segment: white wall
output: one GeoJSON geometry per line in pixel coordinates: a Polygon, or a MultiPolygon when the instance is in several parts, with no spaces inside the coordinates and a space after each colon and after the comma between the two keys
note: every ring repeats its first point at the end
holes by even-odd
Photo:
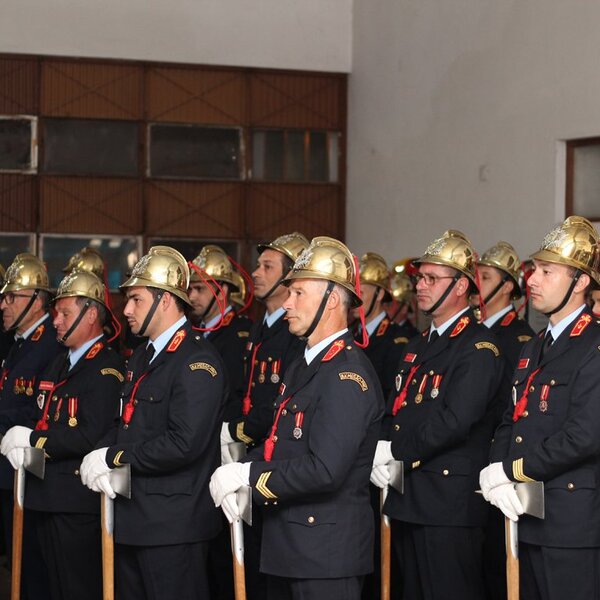
{"type": "Polygon", "coordinates": [[[13,53],[113,58],[271,68],[348,72],[351,66],[352,0],[2,0],[0,7],[0,52],[13,53]]]}
{"type": "Polygon", "coordinates": [[[567,138],[600,135],[600,3],[583,0],[379,0],[375,3],[356,1],[354,7],[353,64],[350,80],[347,239],[354,252],[376,250],[390,260],[422,253],[429,242],[450,227],[463,230],[481,252],[501,238],[512,242],[524,258],[538,247],[545,233],[564,216],[562,161],[559,141],[567,138]]]}

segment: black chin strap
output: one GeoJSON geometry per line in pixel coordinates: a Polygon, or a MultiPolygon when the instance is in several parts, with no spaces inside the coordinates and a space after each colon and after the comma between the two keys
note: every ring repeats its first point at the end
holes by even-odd
{"type": "Polygon", "coordinates": [[[293,263],[282,275],[270,289],[263,296],[259,296],[255,294],[257,299],[263,302],[267,300],[273,293],[281,284],[291,270],[292,271],[293,263]]]}
{"type": "Polygon", "coordinates": [[[582,273],[581,269],[577,269],[574,275],[571,283],[567,292],[564,297],[562,301],[557,307],[552,310],[543,314],[548,317],[562,310],[569,300],[572,293],[582,273]]]}
{"type": "Polygon", "coordinates": [[[460,272],[457,272],[448,286],[444,292],[435,304],[431,308],[427,310],[423,310],[424,314],[429,315],[433,314],[441,305],[445,300],[458,281],[464,275],[460,272]]]}
{"type": "Polygon", "coordinates": [[[490,301],[498,292],[507,280],[509,276],[507,275],[509,274],[504,274],[503,278],[501,280],[497,285],[488,295],[483,301],[483,305],[487,305],[490,301]]]}
{"type": "Polygon", "coordinates": [[[153,302],[145,318],[139,331],[136,335],[139,337],[143,337],[145,332],[157,309],[159,303],[164,293],[163,291],[159,289],[153,302]]]}
{"type": "Polygon", "coordinates": [[[35,289],[30,299],[25,307],[13,324],[8,330],[16,330],[23,320],[31,308],[35,300],[39,294],[40,289],[35,289]]]}
{"type": "Polygon", "coordinates": [[[213,294],[208,306],[207,307],[199,317],[199,324],[202,323],[207,315],[209,314],[216,300],[216,296],[217,295],[213,294]]]}
{"type": "Polygon", "coordinates": [[[326,304],[331,293],[334,287],[334,283],[332,281],[328,281],[328,284],[318,309],[313,320],[311,324],[305,333],[301,336],[300,336],[302,340],[307,340],[314,331],[318,324],[323,314],[326,304]]]}
{"type": "Polygon", "coordinates": [[[371,314],[374,308],[380,288],[376,288],[376,290],[373,296],[368,309],[365,313],[364,316],[366,320],[371,314]]]}
{"type": "Polygon", "coordinates": [[[73,332],[77,327],[81,321],[84,315],[87,311],[91,305],[92,301],[91,299],[87,299],[82,308],[79,314],[71,326],[67,331],[60,339],[59,341],[64,344],[68,338],[73,332]]]}

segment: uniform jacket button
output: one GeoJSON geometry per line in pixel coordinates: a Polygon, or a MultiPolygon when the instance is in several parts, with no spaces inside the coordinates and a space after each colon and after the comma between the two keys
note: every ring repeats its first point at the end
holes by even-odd
{"type": "Polygon", "coordinates": [[[314,516],[310,516],[307,518],[307,522],[310,524],[313,524],[315,522],[315,518],[314,516]]]}
{"type": "Polygon", "coordinates": [[[575,487],[574,483],[570,482],[567,484],[567,488],[570,490],[573,490],[575,487]]]}
{"type": "Polygon", "coordinates": [[[394,430],[397,431],[399,431],[400,427],[400,425],[399,424],[395,424],[394,426],[394,430]]]}
{"type": "Polygon", "coordinates": [[[283,409],[281,413],[282,416],[286,416],[287,414],[287,409],[283,409]]]}
{"type": "Polygon", "coordinates": [[[525,410],[522,415],[524,417],[528,417],[528,412],[529,411],[525,410]]]}
{"type": "Polygon", "coordinates": [[[77,468],[74,472],[74,475],[79,476],[80,474],[79,468],[78,470],[77,468]]]}
{"type": "Polygon", "coordinates": [[[518,436],[515,438],[515,442],[517,443],[521,443],[523,440],[524,439],[520,436],[518,436]]]}
{"type": "Polygon", "coordinates": [[[449,471],[448,469],[444,469],[442,473],[443,473],[444,476],[448,476],[449,475],[449,471]]]}

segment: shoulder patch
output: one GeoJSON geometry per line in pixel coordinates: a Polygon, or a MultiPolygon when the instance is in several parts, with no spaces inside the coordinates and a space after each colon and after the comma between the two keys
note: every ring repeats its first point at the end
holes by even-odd
{"type": "Polygon", "coordinates": [[[186,336],[186,331],[180,328],[175,334],[166,350],[168,352],[175,352],[178,348],[186,336]]]}
{"type": "Polygon", "coordinates": [[[458,336],[467,326],[470,322],[470,317],[466,316],[461,318],[460,318],[458,322],[449,336],[450,338],[458,336]]]}
{"type": "Polygon", "coordinates": [[[403,336],[401,336],[394,339],[394,344],[404,344],[409,342],[408,338],[403,336]]]}
{"type": "Polygon", "coordinates": [[[125,381],[123,376],[117,369],[111,368],[103,368],[105,369],[101,369],[101,374],[104,375],[113,375],[121,382],[125,381]]]}
{"type": "Polygon", "coordinates": [[[85,360],[89,360],[95,357],[105,345],[102,342],[98,341],[93,345],[85,356],[85,360]]]}
{"type": "Polygon", "coordinates": [[[378,328],[376,334],[376,336],[380,336],[384,335],[388,328],[390,323],[389,319],[385,318],[384,318],[378,328]]]}
{"type": "Polygon", "coordinates": [[[238,331],[237,334],[238,337],[241,338],[245,338],[249,337],[249,331],[238,331]]]}
{"type": "Polygon", "coordinates": [[[204,370],[208,372],[214,378],[217,374],[217,370],[213,366],[208,363],[204,362],[197,362],[189,365],[190,370],[194,371],[197,370],[204,370]]]}
{"type": "Polygon", "coordinates": [[[414,363],[415,360],[417,356],[417,354],[413,353],[406,353],[404,357],[404,362],[414,363]]]}
{"type": "Polygon", "coordinates": [[[31,341],[36,342],[40,339],[45,329],[45,324],[42,324],[38,326],[34,332],[31,337],[31,341]]]}
{"type": "Polygon", "coordinates": [[[570,337],[579,336],[589,324],[592,320],[592,318],[589,314],[585,313],[580,316],[580,317],[573,328],[570,333],[570,337]]]}
{"type": "Polygon", "coordinates": [[[497,357],[501,354],[495,344],[488,342],[482,341],[484,342],[479,342],[475,343],[475,347],[479,350],[484,349],[488,349],[492,351],[497,357]]]}
{"type": "Polygon", "coordinates": [[[344,348],[345,344],[344,340],[338,339],[332,343],[327,352],[320,361],[322,362],[326,362],[332,359],[344,348]]]}
{"type": "Polygon", "coordinates": [[[518,339],[519,342],[524,343],[532,339],[532,336],[526,335],[519,335],[517,339],[518,339]]]}
{"type": "Polygon", "coordinates": [[[354,381],[360,385],[362,392],[368,391],[368,386],[365,380],[361,376],[356,373],[347,371],[345,372],[340,372],[339,375],[340,380],[344,381],[345,380],[350,380],[354,381]]]}
{"type": "Polygon", "coordinates": [[[500,324],[502,326],[507,326],[516,318],[517,314],[515,311],[511,310],[505,316],[502,320],[500,324]]]}
{"type": "Polygon", "coordinates": [[[229,311],[225,316],[222,321],[222,326],[228,326],[231,322],[235,316],[235,312],[233,311],[229,311]]]}

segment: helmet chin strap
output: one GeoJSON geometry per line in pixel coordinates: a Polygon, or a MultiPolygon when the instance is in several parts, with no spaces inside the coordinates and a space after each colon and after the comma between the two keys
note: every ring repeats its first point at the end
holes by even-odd
{"type": "Polygon", "coordinates": [[[144,334],[157,309],[164,293],[165,292],[157,288],[158,291],[150,308],[146,316],[138,333],[134,335],[140,337],[144,337],[144,334]]]}
{"type": "Polygon", "coordinates": [[[504,284],[508,279],[508,274],[504,274],[504,275],[501,280],[497,285],[488,295],[483,301],[483,305],[487,305],[490,301],[498,292],[504,284]]]}
{"type": "Polygon", "coordinates": [[[314,318],[311,324],[308,328],[305,333],[300,336],[301,339],[306,340],[311,336],[318,324],[323,314],[326,304],[331,293],[334,287],[334,283],[332,281],[328,281],[328,284],[314,318]]]}
{"type": "Polygon", "coordinates": [[[79,314],[71,326],[63,336],[61,337],[59,341],[64,344],[69,337],[77,327],[81,321],[84,315],[87,311],[91,305],[92,301],[91,299],[87,299],[80,311],[79,314]]]}
{"type": "Polygon", "coordinates": [[[434,313],[442,304],[445,300],[460,278],[464,276],[461,272],[457,272],[449,284],[444,292],[431,308],[427,310],[423,310],[424,315],[430,315],[434,313]]]}
{"type": "Polygon", "coordinates": [[[275,283],[267,292],[267,293],[262,296],[255,295],[257,299],[263,302],[267,300],[281,284],[286,277],[293,268],[293,263],[289,268],[282,273],[282,275],[275,283]]]}
{"type": "Polygon", "coordinates": [[[550,311],[543,314],[548,317],[562,310],[569,300],[576,285],[579,279],[583,272],[579,269],[577,269],[574,275],[571,283],[562,301],[557,307],[550,311]]]}
{"type": "Polygon", "coordinates": [[[380,288],[376,288],[375,293],[374,293],[368,308],[364,315],[365,319],[367,319],[371,314],[374,308],[377,297],[379,294],[380,288]]]}
{"type": "Polygon", "coordinates": [[[35,289],[32,295],[27,304],[15,321],[7,330],[16,330],[23,320],[31,308],[35,300],[39,294],[40,289],[35,289]]]}

